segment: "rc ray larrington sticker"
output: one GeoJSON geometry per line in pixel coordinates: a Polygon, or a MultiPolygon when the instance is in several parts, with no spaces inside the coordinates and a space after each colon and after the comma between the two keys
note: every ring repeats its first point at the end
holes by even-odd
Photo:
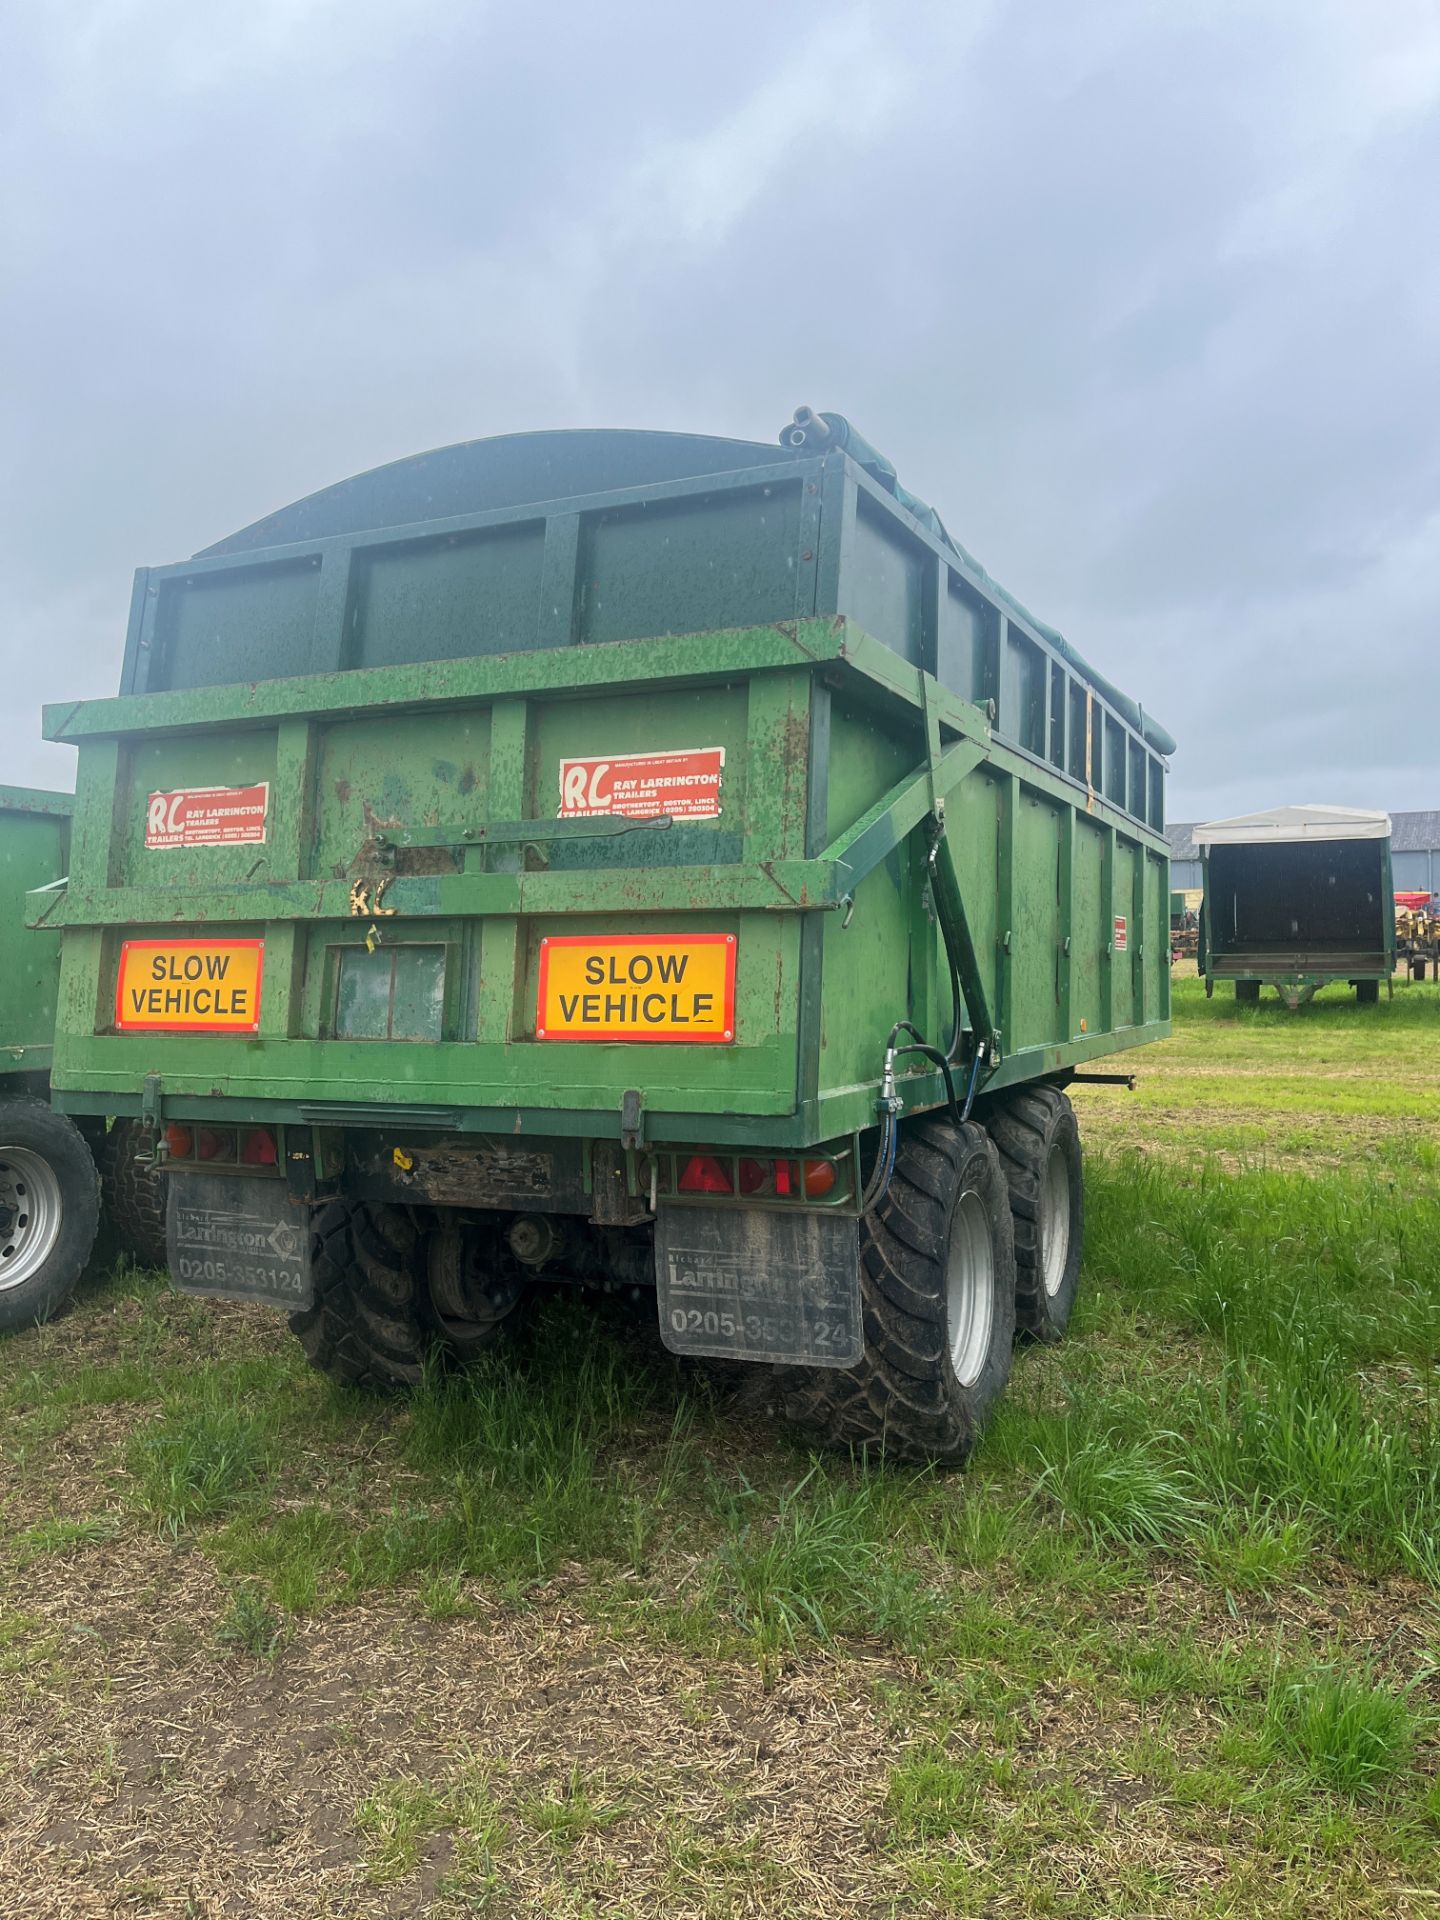
{"type": "Polygon", "coordinates": [[[240,787],[189,788],[167,792],[151,792],[147,802],[145,845],[147,850],[187,847],[264,843],[267,819],[269,783],[240,787]]]}
{"type": "Polygon", "coordinates": [[[714,819],[721,813],[720,791],[726,753],[723,746],[560,760],[558,816],[563,819],[616,815],[632,818],[714,819]]]}

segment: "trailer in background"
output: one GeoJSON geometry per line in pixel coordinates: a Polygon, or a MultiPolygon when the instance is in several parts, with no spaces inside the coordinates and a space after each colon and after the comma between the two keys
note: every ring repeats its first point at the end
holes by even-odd
{"type": "Polygon", "coordinates": [[[1353,985],[1360,1004],[1378,1001],[1380,982],[1389,982],[1395,965],[1395,924],[1390,864],[1390,819],[1382,812],[1310,804],[1290,806],[1196,826],[1193,837],[1202,850],[1204,900],[1201,914],[1199,966],[1209,995],[1217,981],[1233,983],[1237,1002],[1255,1004],[1265,983],[1273,986],[1292,1010],[1311,999],[1320,988],[1337,980],[1353,985]]]}

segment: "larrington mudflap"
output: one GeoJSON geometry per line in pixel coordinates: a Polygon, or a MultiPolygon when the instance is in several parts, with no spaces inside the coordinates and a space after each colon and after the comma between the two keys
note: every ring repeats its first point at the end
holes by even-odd
{"type": "Polygon", "coordinates": [[[310,1207],[292,1197],[280,1182],[222,1175],[173,1175],[167,1182],[167,1248],[171,1278],[177,1289],[196,1295],[259,1301],[296,1312],[312,1305],[310,1207]]]}
{"type": "Polygon", "coordinates": [[[853,1216],[834,1213],[662,1205],[656,1215],[656,1269],[660,1327],[664,1344],[675,1353],[751,1361],[845,1368],[859,1363],[863,1348],[857,1223],[853,1216]]]}

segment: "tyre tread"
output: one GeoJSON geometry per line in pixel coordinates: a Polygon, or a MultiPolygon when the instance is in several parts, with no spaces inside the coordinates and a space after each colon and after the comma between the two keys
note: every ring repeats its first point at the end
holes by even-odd
{"type": "Polygon", "coordinates": [[[1003,1388],[1012,1336],[1004,1313],[991,1358],[999,1379],[982,1376],[984,1394],[952,1389],[946,1319],[945,1262],[948,1218],[958,1180],[977,1159],[1004,1271],[1009,1271],[1012,1233],[1006,1187],[997,1152],[981,1127],[927,1118],[902,1131],[887,1199],[860,1223],[860,1269],[864,1350],[858,1365],[846,1370],[793,1368],[784,1370],[780,1384],[787,1417],[827,1444],[881,1454],[900,1462],[963,1461],[973,1449],[990,1406],[1003,1388]]]}

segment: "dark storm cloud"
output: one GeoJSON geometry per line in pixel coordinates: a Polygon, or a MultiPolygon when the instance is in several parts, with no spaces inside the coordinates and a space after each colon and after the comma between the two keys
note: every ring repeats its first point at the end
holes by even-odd
{"type": "Polygon", "coordinates": [[[1309,797],[1399,807],[1437,804],[1431,740],[1440,692],[1439,274],[1430,237],[1440,168],[1440,35],[1429,7],[1284,4],[919,5],[902,9],[563,5],[522,15],[468,5],[258,4],[202,8],[144,2],[38,12],[10,36],[4,142],[8,410],[0,616],[11,716],[9,779],[66,779],[66,756],[32,742],[38,701],[113,689],[132,565],[175,558],[321,483],[425,445],[521,427],[614,422],[769,436],[797,400],[847,410],[995,573],[1161,716],[1179,737],[1172,811],[1195,815],[1309,797]]]}

